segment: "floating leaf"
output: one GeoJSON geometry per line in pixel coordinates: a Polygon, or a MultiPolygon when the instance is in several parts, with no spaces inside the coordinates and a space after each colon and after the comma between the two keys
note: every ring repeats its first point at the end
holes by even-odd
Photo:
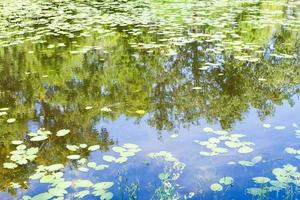
{"type": "Polygon", "coordinates": [[[100,109],[102,112],[111,112],[112,110],[111,109],[107,107],[104,107],[100,109]]]}
{"type": "Polygon", "coordinates": [[[84,167],[79,167],[78,170],[82,172],[88,172],[90,170],[88,168],[84,167]]]}
{"type": "Polygon", "coordinates": [[[275,126],[274,129],[279,130],[283,130],[287,127],[283,126],[275,126]]]}
{"type": "Polygon", "coordinates": [[[9,118],[11,119],[7,119],[7,123],[13,123],[17,120],[14,118],[9,118]]]}
{"type": "Polygon", "coordinates": [[[121,153],[125,151],[127,151],[122,147],[113,147],[112,149],[114,152],[121,153]]]}
{"type": "Polygon", "coordinates": [[[114,161],[117,163],[124,163],[129,159],[126,157],[121,157],[119,158],[118,158],[114,161]]]}
{"type": "Polygon", "coordinates": [[[113,162],[117,159],[113,156],[105,155],[104,157],[103,155],[103,160],[107,161],[108,162],[113,162]]]}
{"type": "Polygon", "coordinates": [[[100,165],[99,164],[96,168],[95,166],[95,170],[101,170],[105,169],[109,167],[108,165],[102,165],[104,164],[100,165]]]}
{"type": "Polygon", "coordinates": [[[54,196],[47,192],[43,192],[45,193],[41,193],[37,195],[33,196],[31,200],[48,200],[52,198],[54,196]]]}
{"type": "Polygon", "coordinates": [[[19,145],[23,143],[23,141],[19,140],[15,140],[11,142],[11,143],[15,145],[19,145]]]}
{"type": "Polygon", "coordinates": [[[64,129],[57,131],[56,136],[61,137],[66,135],[70,133],[70,130],[68,129],[64,129]]]}
{"type": "Polygon", "coordinates": [[[26,145],[22,144],[20,145],[19,145],[15,148],[18,150],[25,150],[26,149],[26,145]]]}
{"type": "Polygon", "coordinates": [[[262,157],[261,156],[257,156],[255,157],[254,157],[251,161],[256,164],[257,163],[259,163],[262,159],[262,157]]]}
{"type": "Polygon", "coordinates": [[[47,170],[52,172],[60,170],[64,168],[64,165],[62,164],[54,164],[49,166],[48,165],[47,170]]]}
{"type": "Polygon", "coordinates": [[[213,129],[209,127],[206,127],[202,130],[205,132],[213,132],[214,130],[213,129]]]}
{"type": "Polygon", "coordinates": [[[105,192],[105,193],[101,195],[101,200],[111,200],[113,197],[113,193],[109,192],[105,192]]]}
{"type": "Polygon", "coordinates": [[[100,145],[95,145],[91,146],[87,149],[90,151],[95,151],[99,149],[100,149],[100,145]]]}
{"type": "Polygon", "coordinates": [[[71,151],[76,151],[80,148],[78,146],[74,145],[66,145],[66,148],[71,151]]]}
{"type": "Polygon", "coordinates": [[[138,145],[129,143],[127,143],[122,146],[129,149],[134,149],[138,148],[138,145]]]}
{"type": "Polygon", "coordinates": [[[251,153],[253,150],[253,148],[246,146],[242,146],[244,147],[239,148],[238,152],[244,154],[251,153]]]}
{"type": "Polygon", "coordinates": [[[14,163],[3,163],[3,167],[9,169],[13,169],[17,167],[18,166],[14,163]]]}
{"type": "Polygon", "coordinates": [[[210,186],[210,187],[212,191],[218,192],[223,190],[223,186],[218,183],[215,183],[210,186]]]}
{"type": "Polygon", "coordinates": [[[263,127],[266,128],[271,128],[271,124],[263,124],[263,127]]]}
{"type": "Polygon", "coordinates": [[[79,147],[82,148],[86,148],[87,146],[87,144],[80,144],[79,147]]]}
{"type": "Polygon", "coordinates": [[[243,166],[250,167],[254,166],[255,164],[255,163],[250,161],[242,160],[243,161],[238,161],[239,164],[243,166]]]}
{"type": "Polygon", "coordinates": [[[87,180],[83,180],[79,179],[75,181],[74,182],[74,186],[77,188],[84,187],[85,188],[92,187],[94,185],[91,181],[87,180]]]}
{"type": "Polygon", "coordinates": [[[71,160],[75,160],[80,159],[80,155],[70,155],[66,157],[71,160]]]}
{"type": "Polygon", "coordinates": [[[82,198],[90,194],[89,190],[83,190],[79,192],[74,195],[75,198],[82,198]]]}
{"type": "Polygon", "coordinates": [[[220,185],[221,184],[228,185],[231,185],[233,183],[234,179],[231,177],[227,176],[222,178],[219,180],[220,185]]]}
{"type": "Polygon", "coordinates": [[[269,178],[265,177],[254,177],[253,180],[255,183],[262,184],[268,183],[270,180],[269,178]]]}
{"type": "Polygon", "coordinates": [[[65,189],[61,188],[54,187],[56,188],[51,188],[47,191],[52,195],[57,197],[62,196],[63,196],[68,193],[65,189]]]}
{"type": "Polygon", "coordinates": [[[135,112],[140,115],[143,115],[147,112],[143,110],[139,110],[135,111],[135,112]]]}
{"type": "Polygon", "coordinates": [[[41,136],[36,136],[31,138],[30,141],[42,141],[47,139],[49,137],[45,135],[39,135],[41,136]]]}
{"type": "Polygon", "coordinates": [[[88,165],[87,166],[94,169],[98,166],[97,165],[95,162],[90,162],[86,164],[88,165]]]}
{"type": "Polygon", "coordinates": [[[102,182],[98,183],[94,185],[93,184],[93,188],[97,189],[98,190],[104,190],[108,189],[114,185],[114,183],[112,182],[102,182]]]}

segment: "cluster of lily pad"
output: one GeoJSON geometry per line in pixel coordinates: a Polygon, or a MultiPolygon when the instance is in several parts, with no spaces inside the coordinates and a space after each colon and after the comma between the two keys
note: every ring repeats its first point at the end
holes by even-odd
{"type": "MultiPolygon", "coordinates": [[[[35,132],[31,132],[26,135],[31,136],[30,141],[36,142],[41,141],[48,139],[49,135],[53,135],[52,134],[51,132],[46,130],[43,128],[41,129],[40,129],[35,132]]],[[[70,133],[70,130],[66,129],[62,129],[58,131],[57,130],[56,136],[58,137],[62,137],[70,133]]]]}
{"type": "Polygon", "coordinates": [[[273,168],[272,172],[275,176],[276,180],[271,180],[270,178],[266,177],[254,177],[253,180],[260,187],[254,187],[246,189],[248,193],[254,196],[263,196],[274,191],[275,192],[277,192],[281,190],[288,190],[293,186],[299,187],[300,185],[300,174],[297,170],[297,167],[294,166],[290,164],[286,164],[281,168],[273,168]]]}
{"type": "Polygon", "coordinates": [[[109,200],[113,197],[112,193],[107,190],[115,184],[112,182],[102,182],[94,183],[89,180],[76,179],[74,180],[65,180],[64,175],[65,174],[61,171],[65,168],[63,164],[54,164],[49,166],[45,166],[41,165],[36,168],[36,173],[29,177],[32,180],[39,180],[39,183],[50,184],[50,188],[47,192],[43,192],[32,197],[28,196],[24,196],[22,200],[30,200],[51,199],[54,197],[58,200],[63,200],[65,195],[69,193],[66,189],[74,189],[78,190],[80,188],[86,188],[78,192],[74,193],[74,197],[79,199],[84,197],[88,195],[99,196],[103,199],[109,200]]]}
{"type": "Polygon", "coordinates": [[[254,157],[250,160],[242,160],[238,161],[239,164],[243,166],[250,167],[251,167],[257,164],[262,161],[262,157],[260,156],[256,156],[254,157]]]}
{"type": "Polygon", "coordinates": [[[112,148],[112,152],[113,151],[119,154],[119,157],[117,157],[110,155],[105,155],[102,157],[104,161],[108,162],[123,163],[127,162],[128,158],[136,155],[141,150],[138,145],[129,143],[127,143],[122,146],[116,146],[112,148]]]}
{"type": "Polygon", "coordinates": [[[300,138],[300,127],[295,123],[293,123],[293,127],[296,129],[295,132],[297,138],[300,138]]]}
{"type": "Polygon", "coordinates": [[[300,159],[300,149],[296,149],[291,147],[286,147],[285,150],[286,153],[295,155],[295,158],[300,159]]]}
{"type": "MultiPolygon", "coordinates": [[[[6,116],[9,114],[7,112],[11,109],[6,107],[4,108],[0,108],[0,117],[2,116],[6,116]]],[[[17,120],[14,118],[9,118],[5,121],[9,124],[11,124],[15,122],[17,120]]]]}
{"type": "Polygon", "coordinates": [[[17,145],[16,148],[16,150],[10,152],[11,155],[9,156],[10,160],[10,162],[7,162],[3,163],[3,167],[9,169],[13,169],[17,167],[19,166],[17,165],[24,165],[34,160],[37,156],[36,154],[37,154],[39,149],[36,147],[27,148],[27,147],[24,143],[23,145],[23,141],[12,141],[13,144],[17,145]]]}
{"type": "Polygon", "coordinates": [[[108,165],[104,164],[98,164],[95,162],[87,162],[89,161],[85,158],[80,158],[82,159],[77,160],[78,168],[78,170],[84,172],[88,172],[90,168],[97,171],[99,170],[103,170],[109,167],[108,165]]]}
{"type": "Polygon", "coordinates": [[[227,153],[228,151],[227,147],[231,149],[238,149],[238,153],[244,154],[251,153],[253,150],[252,146],[256,145],[255,144],[251,142],[245,141],[241,141],[240,137],[241,138],[245,137],[245,135],[241,134],[232,134],[226,131],[222,130],[214,130],[211,128],[207,127],[203,129],[204,132],[211,133],[212,133],[218,136],[214,137],[210,137],[207,141],[203,141],[195,140],[196,143],[201,145],[204,146],[210,150],[209,152],[207,151],[202,151],[201,150],[200,155],[205,156],[215,156],[221,154],[227,153]]]}
{"type": "Polygon", "coordinates": [[[221,177],[223,178],[219,179],[218,183],[213,183],[210,187],[211,190],[217,192],[219,192],[223,190],[223,186],[229,186],[233,184],[234,180],[233,178],[229,176],[224,176],[226,177],[221,177]]]}
{"type": "MultiPolygon", "coordinates": [[[[88,145],[83,143],[84,144],[75,145],[71,144],[67,144],[66,147],[69,150],[73,152],[79,152],[81,150],[87,150],[92,152],[93,151],[99,150],[100,149],[100,145],[92,145],[88,147],[88,145]]],[[[68,159],[73,160],[77,160],[81,158],[81,155],[79,154],[71,154],[67,156],[68,159]]]]}

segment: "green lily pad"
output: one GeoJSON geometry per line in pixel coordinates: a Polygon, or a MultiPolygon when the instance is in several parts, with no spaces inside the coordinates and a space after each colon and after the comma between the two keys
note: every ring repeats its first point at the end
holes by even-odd
{"type": "Polygon", "coordinates": [[[95,151],[99,149],[100,149],[100,145],[95,145],[91,146],[87,149],[90,151],[95,151]]]}
{"type": "Polygon", "coordinates": [[[239,148],[238,152],[244,154],[251,153],[253,150],[253,148],[246,146],[242,146],[244,147],[239,148]]]}
{"type": "Polygon", "coordinates": [[[146,112],[147,111],[141,110],[136,110],[135,112],[140,115],[144,115],[146,112]]]}
{"type": "Polygon", "coordinates": [[[95,184],[94,183],[93,188],[94,188],[98,190],[106,190],[113,186],[115,184],[112,182],[100,182],[95,184]]]}
{"type": "Polygon", "coordinates": [[[76,151],[80,148],[78,146],[74,145],[66,145],[66,148],[71,151],[76,151]]]}
{"type": "Polygon", "coordinates": [[[107,161],[108,162],[113,162],[117,159],[113,156],[105,155],[104,157],[103,155],[103,160],[107,161]]]}
{"type": "Polygon", "coordinates": [[[82,172],[88,172],[90,170],[88,168],[84,167],[79,167],[78,170],[82,172]]]}
{"type": "Polygon", "coordinates": [[[66,135],[70,133],[70,130],[68,129],[64,129],[57,131],[56,136],[61,137],[66,135]]]}
{"type": "Polygon", "coordinates": [[[47,139],[49,137],[45,135],[40,135],[38,136],[33,137],[29,140],[32,141],[42,141],[47,139]]]}
{"type": "Polygon", "coordinates": [[[71,160],[75,160],[80,159],[81,156],[79,155],[70,155],[66,157],[71,160]]]}
{"type": "Polygon", "coordinates": [[[54,187],[56,188],[50,188],[48,191],[48,193],[52,195],[53,196],[54,196],[58,197],[63,196],[68,193],[65,189],[54,187]]]}
{"type": "Polygon", "coordinates": [[[221,184],[228,185],[231,185],[233,183],[234,179],[231,177],[227,176],[222,178],[219,180],[220,185],[221,184]]]}
{"type": "Polygon", "coordinates": [[[87,166],[93,169],[95,169],[97,166],[98,165],[94,162],[91,162],[87,163],[87,166]]]}
{"type": "Polygon", "coordinates": [[[218,192],[223,190],[223,186],[218,183],[215,183],[211,185],[210,188],[212,191],[218,192]]]}
{"type": "Polygon", "coordinates": [[[122,147],[115,146],[117,147],[113,147],[112,150],[117,153],[121,153],[127,150],[122,147]]]}
{"type": "Polygon", "coordinates": [[[103,165],[99,165],[94,169],[97,170],[102,170],[108,168],[110,166],[106,165],[102,164],[103,165]]]}
{"type": "Polygon", "coordinates": [[[115,162],[118,163],[124,163],[129,159],[126,157],[120,157],[116,159],[115,162]]]}
{"type": "Polygon", "coordinates": [[[256,164],[262,161],[262,156],[258,156],[254,157],[251,161],[256,164]]]}
{"type": "Polygon", "coordinates": [[[80,198],[80,199],[90,194],[89,190],[83,190],[79,192],[74,195],[75,198],[80,198]]]}
{"type": "Polygon", "coordinates": [[[256,177],[252,178],[255,183],[262,184],[268,183],[270,180],[269,178],[265,177],[256,177]]]}
{"type": "Polygon", "coordinates": [[[64,169],[64,165],[62,164],[54,164],[49,166],[48,165],[47,170],[52,172],[57,171],[63,169],[64,169]]]}
{"type": "Polygon", "coordinates": [[[105,193],[101,195],[101,200],[111,200],[113,197],[113,193],[109,192],[105,192],[105,193]]]}
{"type": "Polygon", "coordinates": [[[47,192],[43,192],[45,193],[41,193],[37,195],[33,196],[31,200],[48,200],[52,198],[54,196],[47,192]]]}
{"type": "Polygon", "coordinates": [[[9,118],[11,119],[7,119],[7,123],[13,123],[17,120],[14,118],[9,118]]]}
{"type": "Polygon", "coordinates": [[[14,163],[3,163],[3,167],[9,169],[13,169],[18,167],[19,166],[14,163]]]}
{"type": "Polygon", "coordinates": [[[11,143],[15,145],[19,145],[23,143],[23,141],[19,140],[15,140],[11,142],[11,143]]]}
{"type": "Polygon", "coordinates": [[[83,180],[79,179],[75,181],[74,182],[74,186],[77,188],[83,187],[86,188],[92,187],[94,185],[91,181],[87,180],[83,180]]]}
{"type": "Polygon", "coordinates": [[[79,147],[82,148],[86,148],[87,146],[87,144],[79,144],[79,147]]]}
{"type": "Polygon", "coordinates": [[[26,145],[22,144],[20,145],[19,145],[15,148],[18,150],[25,150],[26,149],[26,145]]]}
{"type": "Polygon", "coordinates": [[[242,160],[243,161],[238,161],[239,164],[243,166],[250,167],[254,166],[256,164],[250,161],[242,160]]]}
{"type": "Polygon", "coordinates": [[[134,149],[138,148],[138,145],[129,143],[127,143],[122,146],[129,149],[134,149]]]}
{"type": "Polygon", "coordinates": [[[284,126],[275,126],[274,129],[279,130],[283,130],[287,128],[284,126]]]}

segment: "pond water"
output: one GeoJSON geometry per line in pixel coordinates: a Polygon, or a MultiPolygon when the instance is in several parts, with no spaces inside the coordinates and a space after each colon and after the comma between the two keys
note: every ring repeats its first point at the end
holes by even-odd
{"type": "Polygon", "coordinates": [[[0,200],[19,199],[29,200],[68,199],[151,199],[156,200],[199,199],[300,199],[300,99],[300,0],[154,0],[148,1],[122,0],[0,0],[0,178],[0,200]]]}

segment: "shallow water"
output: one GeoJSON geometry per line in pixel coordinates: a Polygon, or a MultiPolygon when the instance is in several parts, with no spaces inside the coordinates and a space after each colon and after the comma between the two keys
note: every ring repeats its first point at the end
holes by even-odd
{"type": "Polygon", "coordinates": [[[222,1],[82,1],[60,0],[53,1],[29,0],[0,1],[0,61],[0,199],[176,199],[299,199],[300,173],[299,165],[300,153],[299,87],[300,79],[300,1],[274,1],[258,0],[222,1]]]}

